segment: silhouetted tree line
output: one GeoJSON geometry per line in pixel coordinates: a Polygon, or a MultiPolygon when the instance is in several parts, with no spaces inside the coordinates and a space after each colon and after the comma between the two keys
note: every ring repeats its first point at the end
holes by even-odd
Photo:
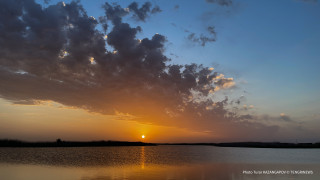
{"type": "Polygon", "coordinates": [[[290,143],[272,142],[233,142],[229,143],[163,143],[158,145],[204,145],[209,146],[228,147],[240,147],[259,148],[320,148],[320,142],[314,143],[290,143]]]}
{"type": "Polygon", "coordinates": [[[28,142],[17,140],[10,140],[8,139],[0,140],[0,147],[90,147],[113,146],[144,146],[167,145],[194,145],[198,146],[200,145],[224,147],[240,147],[261,148],[320,148],[320,142],[314,143],[292,143],[270,142],[242,142],[220,143],[150,143],[138,142],[116,141],[89,141],[85,142],[75,141],[64,141],[59,138],[54,142],[28,142]]]}
{"type": "Polygon", "coordinates": [[[54,142],[27,142],[18,140],[14,140],[4,139],[5,140],[0,140],[0,147],[88,147],[115,146],[148,146],[157,145],[152,143],[137,142],[117,141],[89,141],[85,142],[75,141],[63,141],[60,139],[58,139],[54,142]]]}

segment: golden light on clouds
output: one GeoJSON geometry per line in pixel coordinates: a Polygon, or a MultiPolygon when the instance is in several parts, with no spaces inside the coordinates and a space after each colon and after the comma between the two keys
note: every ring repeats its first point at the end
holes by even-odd
{"type": "Polygon", "coordinates": [[[125,8],[124,9],[126,12],[130,12],[130,9],[129,8],[125,8]]]}
{"type": "Polygon", "coordinates": [[[216,86],[214,90],[217,91],[221,90],[222,89],[227,89],[231,88],[235,86],[235,82],[233,78],[225,78],[224,74],[220,74],[213,78],[213,79],[216,86]]]}
{"type": "Polygon", "coordinates": [[[69,53],[65,50],[64,50],[60,52],[59,57],[60,58],[62,59],[63,58],[69,55],[69,53]]]}
{"type": "Polygon", "coordinates": [[[229,88],[234,86],[235,85],[235,81],[234,83],[233,78],[227,78],[227,80],[231,80],[227,83],[223,84],[223,86],[221,87],[225,88],[229,88]]]}
{"type": "Polygon", "coordinates": [[[34,105],[26,105],[14,104],[0,98],[0,107],[5,113],[0,113],[0,118],[2,121],[2,127],[0,127],[0,134],[4,137],[10,137],[23,140],[40,141],[54,140],[58,138],[65,140],[76,140],[80,141],[93,140],[108,140],[131,141],[138,141],[142,139],[146,139],[148,134],[148,141],[153,142],[175,142],[188,141],[199,138],[212,138],[211,134],[195,131],[189,129],[172,126],[164,126],[153,124],[153,122],[147,122],[143,123],[135,121],[135,116],[125,113],[116,112],[114,115],[104,115],[97,113],[89,112],[76,107],[67,106],[51,101],[36,101],[34,105]],[[138,133],[140,136],[136,137],[138,133]]]}
{"type": "Polygon", "coordinates": [[[89,60],[91,64],[96,64],[94,57],[90,57],[89,60]]]}

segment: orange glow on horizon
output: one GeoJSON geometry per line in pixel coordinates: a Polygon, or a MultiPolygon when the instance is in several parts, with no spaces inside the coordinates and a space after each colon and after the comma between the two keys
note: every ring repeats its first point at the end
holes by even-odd
{"type": "Polygon", "coordinates": [[[5,136],[28,141],[49,141],[57,139],[58,136],[64,140],[77,141],[106,140],[128,141],[147,140],[154,143],[161,142],[187,142],[194,141],[199,138],[202,139],[212,138],[212,134],[174,126],[166,126],[157,124],[160,120],[149,116],[147,119],[152,121],[143,120],[139,122],[133,115],[121,113],[117,113],[114,115],[106,115],[90,112],[80,108],[70,106],[66,106],[53,101],[41,101],[37,102],[33,105],[13,104],[10,102],[0,98],[0,109],[7,113],[0,113],[0,118],[5,125],[5,129],[0,126],[0,131],[5,136]],[[6,131],[6,129],[11,129],[11,131],[6,131]]]}

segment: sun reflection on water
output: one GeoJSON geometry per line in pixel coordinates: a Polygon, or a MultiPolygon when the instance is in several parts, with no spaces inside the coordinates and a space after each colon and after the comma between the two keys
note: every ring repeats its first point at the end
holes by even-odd
{"type": "Polygon", "coordinates": [[[145,148],[143,145],[141,148],[141,155],[140,159],[141,169],[144,169],[145,167],[145,148]]]}

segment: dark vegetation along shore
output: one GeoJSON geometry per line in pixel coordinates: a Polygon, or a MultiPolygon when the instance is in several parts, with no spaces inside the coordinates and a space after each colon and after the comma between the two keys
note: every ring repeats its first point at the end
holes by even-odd
{"type": "Polygon", "coordinates": [[[233,142],[229,143],[164,143],[160,145],[208,145],[222,147],[240,147],[259,148],[320,148],[320,142],[314,143],[290,143],[272,142],[233,142]]]}
{"type": "Polygon", "coordinates": [[[59,139],[58,139],[54,142],[28,142],[16,140],[0,140],[0,147],[93,147],[112,146],[152,146],[157,145],[152,143],[136,142],[116,141],[63,141],[59,139]]]}
{"type": "Polygon", "coordinates": [[[245,147],[262,148],[320,148],[320,143],[289,143],[271,142],[241,142],[237,143],[237,142],[235,143],[222,143],[216,144],[216,146],[227,147],[245,147]]]}
{"type": "Polygon", "coordinates": [[[239,147],[262,148],[320,148],[320,142],[316,143],[292,143],[270,142],[243,142],[221,143],[152,143],[138,142],[116,141],[88,141],[84,142],[78,141],[63,141],[58,139],[54,142],[28,142],[16,140],[10,140],[6,139],[4,140],[0,140],[0,147],[92,147],[115,146],[145,146],[168,145],[182,145],[201,146],[205,145],[206,146],[230,147],[239,147]]]}

